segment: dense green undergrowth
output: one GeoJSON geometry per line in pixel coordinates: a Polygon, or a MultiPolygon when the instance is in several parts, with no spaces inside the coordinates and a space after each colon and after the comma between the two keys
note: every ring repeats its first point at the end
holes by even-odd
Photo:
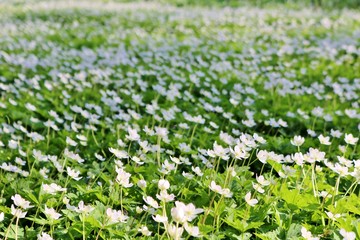
{"type": "Polygon", "coordinates": [[[218,9],[165,6],[154,3],[128,3],[88,1],[67,2],[55,1],[3,5],[0,22],[0,235],[2,239],[306,239],[360,239],[359,201],[360,161],[359,143],[360,37],[360,13],[356,10],[329,11],[302,9],[295,10],[247,8],[218,9]]]}

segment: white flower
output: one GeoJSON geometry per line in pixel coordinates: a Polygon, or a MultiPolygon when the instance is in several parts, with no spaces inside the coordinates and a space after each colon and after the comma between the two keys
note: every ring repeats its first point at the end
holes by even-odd
{"type": "Polygon", "coordinates": [[[118,159],[125,159],[129,157],[127,152],[123,150],[113,149],[115,148],[109,148],[109,151],[115,155],[118,159]]]}
{"type": "Polygon", "coordinates": [[[261,187],[262,186],[253,182],[252,183],[254,190],[255,190],[260,193],[261,193],[261,194],[265,192],[265,190],[261,187]]]}
{"type": "Polygon", "coordinates": [[[180,143],[179,146],[180,151],[184,153],[188,153],[192,150],[191,149],[190,145],[189,145],[185,143],[180,143]]]}
{"type": "MultiPolygon", "coordinates": [[[[204,212],[204,210],[200,208],[196,208],[194,204],[190,203],[186,205],[185,206],[185,214],[188,222],[189,222],[193,220],[197,217],[197,215],[203,212],[204,212]]],[[[175,205],[180,204],[181,206],[180,202],[176,202],[175,205]]]]}
{"type": "Polygon", "coordinates": [[[4,219],[4,213],[2,211],[0,214],[0,221],[1,223],[4,219]]]}
{"type": "Polygon", "coordinates": [[[221,145],[217,144],[217,142],[214,142],[213,146],[213,150],[208,150],[207,152],[210,157],[219,157],[224,160],[228,160],[229,158],[229,156],[227,155],[230,150],[227,148],[222,147],[221,145]]]}
{"type": "Polygon", "coordinates": [[[140,232],[145,236],[151,236],[152,232],[150,231],[149,230],[146,226],[143,226],[137,230],[140,232]]]}
{"type": "Polygon", "coordinates": [[[232,196],[232,195],[231,191],[227,188],[223,189],[220,185],[218,185],[213,181],[211,181],[210,185],[210,189],[215,192],[225,196],[226,197],[231,198],[232,196]]]}
{"type": "Polygon", "coordinates": [[[244,159],[248,157],[249,157],[249,153],[242,149],[241,149],[238,145],[233,148],[235,149],[230,148],[230,152],[234,155],[234,158],[239,159],[244,159]]]}
{"type": "Polygon", "coordinates": [[[265,144],[266,142],[266,140],[264,138],[260,136],[256,133],[254,133],[253,136],[254,139],[258,142],[262,144],[265,144]]]}
{"type": "Polygon", "coordinates": [[[98,160],[103,161],[106,159],[101,155],[97,153],[94,154],[94,155],[98,160]]]}
{"type": "Polygon", "coordinates": [[[264,164],[266,163],[269,158],[269,153],[265,150],[261,150],[257,153],[257,157],[261,163],[262,162],[264,164]]]}
{"type": "Polygon", "coordinates": [[[77,208],[74,209],[76,212],[84,214],[87,214],[94,210],[94,209],[95,208],[90,205],[85,205],[83,201],[80,201],[77,208]]]}
{"type": "Polygon", "coordinates": [[[325,211],[326,215],[332,220],[334,221],[342,216],[340,215],[342,214],[334,214],[331,212],[325,211]]]}
{"type": "Polygon", "coordinates": [[[71,146],[75,146],[73,147],[77,146],[77,142],[70,138],[71,137],[66,137],[66,143],[71,146]]]}
{"type": "Polygon", "coordinates": [[[263,175],[259,175],[261,176],[256,177],[257,182],[263,186],[267,186],[270,185],[270,181],[266,180],[263,175]]]}
{"type": "Polygon", "coordinates": [[[137,182],[137,186],[142,189],[146,188],[147,184],[148,183],[144,180],[140,180],[137,182]]]}
{"type": "Polygon", "coordinates": [[[81,142],[86,143],[87,141],[87,137],[83,135],[78,135],[80,134],[76,135],[76,138],[80,140],[81,142]]]}
{"type": "Polygon", "coordinates": [[[69,167],[67,167],[67,172],[68,176],[69,176],[75,180],[77,181],[81,179],[83,177],[79,177],[80,173],[80,171],[78,171],[74,170],[69,167]]]}
{"type": "Polygon", "coordinates": [[[49,234],[42,232],[42,233],[37,235],[37,239],[40,240],[53,240],[53,239],[49,234]]]}
{"type": "Polygon", "coordinates": [[[62,187],[54,183],[49,184],[51,185],[46,184],[42,184],[42,190],[46,193],[53,195],[60,191],[64,191],[68,190],[66,188],[62,188],[62,187]]]}
{"type": "Polygon", "coordinates": [[[301,233],[302,237],[306,239],[307,240],[319,240],[319,238],[317,237],[313,237],[310,231],[309,231],[304,227],[301,228],[301,233]]]}
{"type": "Polygon", "coordinates": [[[233,195],[233,194],[230,190],[229,188],[224,188],[221,194],[225,197],[227,198],[231,198],[233,195]]]}
{"type": "Polygon", "coordinates": [[[36,111],[36,107],[33,105],[29,103],[26,103],[25,106],[29,111],[36,111]]]}
{"type": "Polygon", "coordinates": [[[344,157],[340,156],[337,156],[338,159],[341,164],[348,167],[352,167],[353,164],[352,161],[349,160],[344,157]]]}
{"type": "Polygon", "coordinates": [[[162,169],[166,172],[169,172],[176,169],[176,168],[175,164],[172,164],[167,160],[166,159],[162,165],[162,169]]]}
{"type": "Polygon", "coordinates": [[[192,165],[191,169],[192,167],[192,171],[197,175],[200,176],[204,175],[203,174],[200,168],[199,167],[195,167],[195,169],[192,165]]]}
{"type": "Polygon", "coordinates": [[[161,201],[165,202],[169,202],[174,200],[175,196],[174,194],[168,194],[166,190],[162,190],[161,192],[160,190],[160,194],[156,194],[156,197],[161,201]]]}
{"type": "Polygon", "coordinates": [[[169,220],[168,219],[166,216],[162,216],[157,214],[156,216],[152,216],[152,217],[154,220],[155,221],[159,223],[165,223],[169,220]]]}
{"type": "Polygon", "coordinates": [[[174,225],[170,224],[169,225],[168,223],[166,228],[169,235],[172,239],[176,240],[180,240],[183,233],[183,227],[178,227],[174,225]]]}
{"type": "Polygon", "coordinates": [[[254,206],[258,203],[258,200],[256,199],[251,199],[251,192],[248,192],[245,196],[244,198],[247,203],[248,204],[253,207],[254,206]]]}
{"type": "Polygon", "coordinates": [[[324,112],[323,113],[324,109],[320,107],[315,107],[311,112],[315,117],[319,117],[323,116],[324,112]]]}
{"type": "Polygon", "coordinates": [[[309,163],[314,163],[315,161],[319,162],[325,160],[325,152],[322,152],[317,149],[311,148],[310,148],[308,153],[305,155],[304,156],[304,160],[308,162],[309,163]]]}
{"type": "Polygon", "coordinates": [[[116,171],[118,174],[116,178],[116,180],[119,184],[119,185],[123,187],[128,188],[133,186],[133,184],[129,182],[130,180],[130,178],[131,174],[126,172],[121,168],[117,168],[116,166],[116,171]]]}
{"type": "Polygon", "coordinates": [[[145,163],[143,162],[142,162],[140,158],[136,156],[132,156],[134,157],[131,157],[131,160],[135,162],[135,163],[139,165],[143,165],[145,163]]]}
{"type": "Polygon", "coordinates": [[[160,179],[158,183],[158,188],[163,191],[164,190],[165,190],[169,189],[170,185],[169,181],[162,179],[160,179]]]}
{"type": "Polygon", "coordinates": [[[339,130],[335,130],[331,129],[330,131],[330,135],[336,138],[340,138],[342,135],[342,134],[339,130]]]}
{"type": "Polygon", "coordinates": [[[61,214],[57,213],[55,209],[53,208],[48,208],[45,204],[45,208],[44,212],[46,216],[47,215],[50,219],[55,220],[59,219],[61,216],[61,214]]]}
{"type": "Polygon", "coordinates": [[[27,212],[20,211],[22,210],[20,209],[15,208],[15,207],[12,203],[11,208],[11,213],[14,217],[21,218],[25,218],[25,217],[27,213],[27,212]]]}
{"type": "Polygon", "coordinates": [[[133,129],[129,127],[128,130],[128,135],[126,135],[126,139],[128,139],[130,141],[136,141],[140,140],[140,136],[137,131],[136,129],[133,129]]]}
{"type": "Polygon", "coordinates": [[[352,134],[345,134],[345,141],[347,144],[354,145],[358,142],[359,138],[355,138],[352,134]]]}
{"type": "Polygon", "coordinates": [[[73,160],[77,161],[79,163],[83,163],[85,160],[80,157],[79,154],[73,153],[75,152],[70,151],[66,148],[64,152],[64,156],[73,160]]]}
{"type": "Polygon", "coordinates": [[[192,122],[196,123],[203,124],[205,123],[205,119],[200,115],[193,117],[192,122]]]}
{"type": "Polygon", "coordinates": [[[325,137],[323,135],[319,135],[321,136],[318,136],[318,138],[321,144],[326,145],[331,145],[330,138],[329,136],[325,137]]]}
{"type": "Polygon", "coordinates": [[[16,163],[22,166],[25,166],[26,165],[26,161],[23,161],[21,158],[17,157],[16,156],[15,161],[16,163]]]}
{"type": "Polygon", "coordinates": [[[342,236],[343,236],[343,240],[355,240],[356,238],[356,234],[353,232],[347,232],[346,230],[342,228],[343,229],[339,229],[341,230],[339,231],[342,236]]]}
{"type": "Polygon", "coordinates": [[[288,127],[288,126],[287,122],[283,121],[285,120],[279,119],[278,122],[279,125],[283,127],[288,127]]]}
{"type": "Polygon", "coordinates": [[[106,214],[108,218],[108,224],[121,223],[119,222],[124,223],[128,218],[128,216],[124,215],[122,211],[120,210],[114,210],[110,208],[107,208],[106,213],[106,214]]]}
{"type": "Polygon", "coordinates": [[[155,200],[150,196],[146,196],[148,197],[143,197],[143,199],[147,204],[156,209],[159,208],[159,205],[156,200],[155,200]]]}
{"type": "Polygon", "coordinates": [[[30,202],[22,198],[19,194],[15,194],[15,195],[11,197],[11,198],[16,206],[21,207],[23,209],[28,209],[33,207],[34,206],[30,206],[30,202]]]}
{"type": "Polygon", "coordinates": [[[304,157],[302,153],[300,152],[298,152],[293,155],[291,155],[292,160],[298,165],[301,166],[304,164],[304,157]]]}
{"type": "Polygon", "coordinates": [[[145,126],[143,130],[146,134],[146,135],[153,136],[155,134],[154,131],[147,126],[145,126]]]}
{"type": "Polygon", "coordinates": [[[11,149],[17,149],[19,145],[18,142],[11,139],[8,143],[8,147],[11,149]]]}
{"type": "Polygon", "coordinates": [[[171,215],[173,220],[178,223],[182,223],[186,222],[187,219],[185,213],[185,206],[184,204],[177,201],[176,203],[176,207],[173,207],[171,210],[171,215]]]}
{"type": "Polygon", "coordinates": [[[171,161],[175,163],[176,164],[182,164],[182,163],[179,158],[170,156],[171,161]]]}
{"type": "Polygon", "coordinates": [[[335,163],[334,168],[333,166],[332,170],[337,173],[341,176],[343,176],[341,177],[345,176],[349,175],[348,167],[340,165],[339,163],[335,163]]]}
{"type": "Polygon", "coordinates": [[[168,134],[168,129],[166,128],[159,127],[155,127],[155,131],[156,135],[160,137],[161,138],[166,138],[168,134]]]}
{"type": "Polygon", "coordinates": [[[200,231],[198,227],[194,226],[190,226],[189,224],[184,224],[184,226],[185,230],[189,233],[188,234],[194,237],[201,237],[200,231]]]}
{"type": "Polygon", "coordinates": [[[301,136],[294,136],[294,138],[290,141],[292,145],[299,147],[300,146],[305,142],[305,138],[301,136]]]}
{"type": "Polygon", "coordinates": [[[190,128],[188,124],[186,123],[180,123],[179,126],[180,128],[185,129],[189,129],[190,128]]]}
{"type": "Polygon", "coordinates": [[[326,198],[330,198],[333,196],[331,194],[326,191],[322,191],[318,194],[320,197],[326,198]]]}

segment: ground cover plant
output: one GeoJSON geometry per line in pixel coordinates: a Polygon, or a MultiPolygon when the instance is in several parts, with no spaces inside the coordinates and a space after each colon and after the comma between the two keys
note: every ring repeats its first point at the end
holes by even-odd
{"type": "Polygon", "coordinates": [[[328,11],[317,9],[298,10],[245,8],[231,9],[180,8],[153,3],[127,4],[109,1],[35,2],[19,4],[2,3],[0,10],[0,239],[283,239],[360,239],[360,200],[359,195],[360,169],[359,133],[360,47],[360,12],[356,10],[328,11]]]}

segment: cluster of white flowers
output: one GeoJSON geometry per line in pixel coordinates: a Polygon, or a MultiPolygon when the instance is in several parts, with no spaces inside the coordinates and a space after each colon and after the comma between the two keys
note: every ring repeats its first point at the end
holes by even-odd
{"type": "Polygon", "coordinates": [[[34,207],[30,205],[30,202],[21,197],[19,194],[16,194],[10,198],[13,200],[13,204],[11,206],[11,213],[14,217],[19,218],[25,218],[27,212],[22,211],[34,207]]]}
{"type": "Polygon", "coordinates": [[[231,198],[233,194],[230,190],[229,188],[223,188],[219,185],[216,184],[215,181],[211,181],[210,185],[210,189],[216,193],[223,195],[224,197],[231,198]]]}
{"type": "MultiPolygon", "coordinates": [[[[306,192],[311,190],[317,202],[327,204],[321,217],[337,223],[347,214],[359,219],[353,212],[334,211],[339,197],[355,196],[360,180],[359,137],[360,125],[360,75],[355,69],[360,69],[359,35],[354,29],[359,26],[360,12],[346,10],[342,12],[304,11],[248,8],[230,9],[185,9],[148,4],[127,4],[74,1],[26,2],[19,4],[20,17],[15,14],[17,7],[1,15],[0,56],[0,167],[2,184],[0,221],[10,226],[8,214],[18,221],[22,218],[21,226],[32,220],[38,239],[53,240],[53,232],[45,233],[46,225],[38,227],[40,221],[76,227],[72,222],[87,220],[99,228],[94,231],[112,233],[111,229],[127,222],[134,224],[136,234],[150,236],[164,232],[163,238],[178,239],[203,236],[197,217],[207,226],[206,218],[212,210],[214,223],[232,221],[227,209],[220,214],[216,211],[223,203],[228,208],[247,208],[243,221],[266,201],[286,202],[279,192],[283,190],[306,192]],[[324,181],[322,174],[336,176],[335,181],[324,181]],[[65,18],[51,17],[55,8],[65,18]],[[159,233],[153,226],[152,221],[159,223],[159,233]],[[202,194],[214,197],[207,200],[202,194]]],[[[356,240],[355,225],[333,231],[345,239],[356,240]]],[[[304,227],[299,231],[304,239],[320,239],[304,227]]],[[[266,218],[278,218],[269,210],[266,218]]]]}

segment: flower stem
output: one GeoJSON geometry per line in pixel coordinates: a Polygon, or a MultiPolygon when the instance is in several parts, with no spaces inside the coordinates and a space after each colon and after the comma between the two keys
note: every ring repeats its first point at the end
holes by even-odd
{"type": "Polygon", "coordinates": [[[6,231],[5,236],[5,240],[7,240],[9,231],[12,224],[15,218],[15,215],[11,220],[11,221],[6,231]]]}
{"type": "Polygon", "coordinates": [[[194,135],[195,132],[197,127],[197,124],[196,124],[193,129],[190,140],[190,147],[191,147],[194,135]]]}
{"type": "Polygon", "coordinates": [[[210,209],[215,199],[216,195],[216,193],[214,193],[214,195],[210,202],[209,207],[209,208],[205,213],[205,215],[202,221],[202,224],[204,224],[208,215],[210,211],[210,209]]]}
{"type": "Polygon", "coordinates": [[[98,240],[101,232],[103,228],[104,227],[101,227],[97,235],[95,240],[98,240]]]}
{"type": "Polygon", "coordinates": [[[82,223],[83,231],[82,236],[83,234],[83,240],[87,239],[86,238],[85,229],[85,214],[82,214],[82,223]]]}
{"type": "Polygon", "coordinates": [[[334,202],[335,198],[338,193],[338,190],[340,182],[341,177],[339,174],[339,178],[338,176],[335,187],[335,191],[334,195],[332,199],[332,204],[334,204],[334,202]]]}
{"type": "Polygon", "coordinates": [[[161,138],[159,137],[158,136],[157,143],[158,148],[157,152],[157,156],[158,166],[161,167],[160,159],[160,155],[161,147],[160,146],[161,142],[161,138]]]}
{"type": "Polygon", "coordinates": [[[18,238],[18,229],[19,217],[17,217],[16,220],[15,234],[15,239],[17,240],[18,238]]]}
{"type": "Polygon", "coordinates": [[[122,192],[122,186],[120,186],[120,204],[121,210],[123,213],[123,209],[122,198],[122,194],[123,190],[122,192]]]}

